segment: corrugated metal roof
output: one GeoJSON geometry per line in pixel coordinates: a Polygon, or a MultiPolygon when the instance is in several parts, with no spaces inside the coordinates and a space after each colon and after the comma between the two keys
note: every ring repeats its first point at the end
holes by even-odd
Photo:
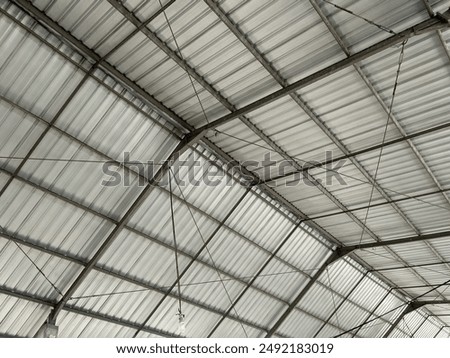
{"type": "MultiPolygon", "coordinates": [[[[400,50],[397,45],[350,67],[247,114],[245,121],[235,119],[204,135],[219,149],[205,142],[191,143],[172,165],[177,180],[172,179],[177,248],[172,237],[168,175],[162,165],[181,140],[182,133],[170,123],[174,118],[187,129],[210,122],[346,57],[345,46],[351,54],[390,36],[385,32],[326,3],[287,1],[218,1],[218,8],[243,35],[237,37],[204,1],[172,2],[164,14],[157,15],[142,32],[116,9],[112,1],[79,2],[39,0],[28,5],[41,10],[88,48],[64,40],[60,29],[50,32],[10,2],[1,3],[0,32],[0,252],[0,333],[32,337],[61,297],[52,284],[64,294],[75,281],[77,285],[57,319],[61,337],[147,337],[180,335],[177,320],[178,299],[175,251],[179,259],[181,300],[189,337],[263,337],[274,328],[275,336],[296,337],[382,337],[411,298],[445,299],[445,287],[428,292],[430,286],[442,284],[448,277],[448,238],[363,250],[330,264],[326,261],[337,244],[354,245],[448,230],[449,197],[439,193],[416,199],[405,197],[446,189],[450,175],[447,164],[448,128],[384,147],[378,170],[379,149],[357,155],[353,152],[382,143],[400,50]],[[227,155],[264,180],[279,175],[283,159],[294,159],[299,166],[329,159],[327,151],[335,158],[343,155],[355,156],[338,169],[346,183],[327,181],[334,165],[308,170],[322,184],[296,183],[292,176],[270,185],[243,185],[243,174],[225,172],[227,155]],[[143,193],[145,181],[134,161],[151,162],[164,174],[143,193]],[[114,187],[101,186],[107,161],[130,181],[114,187]],[[83,277],[79,273],[91,258],[92,270],[83,277]],[[190,78],[183,67],[189,66],[198,80],[190,78]],[[92,67],[96,54],[100,57],[113,53],[92,67]],[[262,162],[269,151],[274,165],[262,162]],[[179,46],[184,62],[174,60],[179,46]],[[206,183],[211,171],[218,184],[206,183]],[[377,204],[366,215],[367,204],[377,204]]],[[[411,38],[407,44],[391,119],[384,141],[448,123],[448,31],[441,34],[445,46],[435,32],[411,38]]],[[[423,1],[379,2],[345,0],[340,4],[397,32],[429,17],[423,1]]],[[[406,315],[390,335],[394,337],[446,336],[445,307],[433,305],[406,315]]],[[[130,0],[115,4],[144,21],[159,13],[159,3],[130,0]]],[[[435,12],[448,8],[448,0],[429,4],[435,12]]]]}

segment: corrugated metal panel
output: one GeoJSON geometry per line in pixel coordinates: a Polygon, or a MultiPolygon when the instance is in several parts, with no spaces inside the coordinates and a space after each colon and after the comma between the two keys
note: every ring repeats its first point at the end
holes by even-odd
{"type": "Polygon", "coordinates": [[[117,338],[121,337],[126,338],[132,338],[135,330],[124,326],[100,320],[71,312],[63,311],[59,317],[58,324],[59,328],[58,337],[63,338],[87,338],[91,337],[102,338],[117,338]]]}
{"type": "Polygon", "coordinates": [[[44,247],[52,248],[75,257],[87,260],[99,246],[112,228],[112,224],[107,221],[45,193],[28,185],[21,183],[16,180],[8,188],[0,200],[0,225],[8,232],[26,238],[44,247]]]}
{"type": "Polygon", "coordinates": [[[38,0],[34,0],[33,5],[44,11],[50,17],[56,20],[62,26],[73,34],[77,38],[84,42],[88,46],[95,49],[101,55],[105,54],[124,39],[134,28],[124,17],[114,10],[112,6],[107,2],[99,0],[91,2],[73,2],[65,0],[61,1],[38,0]]]}
{"type": "MultiPolygon", "coordinates": [[[[170,201],[169,194],[159,188],[155,187],[147,198],[130,220],[129,226],[135,229],[143,232],[168,244],[173,245],[172,228],[170,210],[170,201]]],[[[206,241],[219,224],[215,221],[197,210],[191,208],[191,210],[178,198],[174,196],[174,213],[176,228],[177,241],[180,249],[193,253],[197,252],[199,248],[203,245],[203,237],[206,241]],[[201,237],[198,231],[191,216],[191,211],[201,232],[201,237]]]]}
{"type": "MultiPolygon", "coordinates": [[[[184,297],[188,297],[197,302],[201,302],[207,306],[216,308],[225,312],[231,305],[245,287],[244,283],[237,281],[235,276],[230,276],[216,271],[216,270],[198,262],[195,262],[188,272],[184,275],[180,281],[181,288],[181,292],[184,297]]],[[[249,280],[245,277],[237,277],[245,282],[249,280]]]]}
{"type": "Polygon", "coordinates": [[[307,162],[322,161],[326,159],[326,151],[333,151],[333,155],[340,156],[342,153],[323,132],[290,97],[285,97],[251,113],[248,116],[254,124],[273,140],[289,155],[301,165],[307,162]]]}
{"type": "Polygon", "coordinates": [[[236,304],[235,308],[239,315],[241,317],[249,321],[267,328],[280,317],[287,307],[287,305],[262,294],[254,289],[248,289],[240,301],[236,304]]]}
{"type": "MultiPolygon", "coordinates": [[[[435,185],[417,158],[406,143],[399,143],[398,144],[384,148],[378,171],[377,182],[385,189],[388,194],[393,195],[400,193],[410,193],[418,189],[430,191],[435,189],[435,185]]],[[[375,151],[357,157],[358,159],[370,173],[374,173],[377,166],[379,155],[379,151],[375,151]]]]}
{"type": "Polygon", "coordinates": [[[282,248],[278,251],[278,256],[297,267],[301,271],[306,273],[311,276],[316,272],[328,256],[330,251],[321,243],[311,238],[308,233],[300,229],[296,229],[290,238],[282,248]]]}
{"type": "Polygon", "coordinates": [[[387,239],[402,237],[414,236],[416,232],[391,205],[384,205],[379,207],[371,208],[370,209],[367,216],[367,209],[355,211],[352,213],[359,218],[361,222],[365,223],[367,227],[377,235],[381,239],[387,239]]]}
{"type": "MultiPolygon", "coordinates": [[[[141,281],[154,284],[160,287],[166,287],[172,285],[176,278],[175,263],[175,255],[173,250],[130,231],[125,229],[119,235],[99,261],[99,265],[108,269],[128,276],[141,281]]],[[[180,253],[178,257],[180,264],[180,271],[186,266],[190,259],[184,255],[180,253]]]]}
{"type": "Polygon", "coordinates": [[[1,294],[0,295],[0,317],[3,317],[0,321],[0,332],[5,334],[32,337],[38,330],[50,312],[51,308],[32,302],[1,294]]]}
{"type": "Polygon", "coordinates": [[[444,329],[439,332],[439,334],[434,338],[449,338],[450,336],[450,332],[447,330],[444,329]]]}
{"type": "Polygon", "coordinates": [[[437,133],[417,138],[413,141],[424,159],[440,183],[444,188],[448,188],[450,184],[450,170],[448,164],[448,156],[450,152],[450,145],[448,139],[450,135],[450,130],[444,130],[437,133]]]}
{"type": "Polygon", "coordinates": [[[278,332],[285,336],[300,338],[303,337],[312,337],[319,329],[323,323],[322,321],[312,316],[297,310],[292,312],[289,316],[284,322],[279,329],[278,332]]]}
{"type": "MultiPolygon", "coordinates": [[[[269,258],[269,254],[253,245],[249,242],[241,238],[228,229],[222,228],[218,232],[214,241],[209,246],[209,251],[218,266],[235,275],[250,276],[254,275],[259,269],[265,261],[269,258]]],[[[204,253],[201,256],[202,259],[209,261],[210,259],[208,254],[204,253]]]]}
{"type": "Polygon", "coordinates": [[[26,292],[31,295],[47,298],[53,300],[60,298],[60,295],[52,285],[55,285],[60,291],[64,291],[73,281],[77,274],[81,271],[82,267],[76,264],[50,255],[36,250],[16,245],[8,240],[0,237],[0,258],[2,263],[0,267],[1,286],[5,287],[21,292],[26,292]],[[47,279],[38,270],[36,266],[46,275],[47,279]]]}
{"type": "MultiPolygon", "coordinates": [[[[142,191],[143,184],[139,185],[139,181],[136,175],[130,174],[128,183],[122,182],[113,187],[104,185],[111,179],[106,173],[104,165],[108,159],[92,151],[52,129],[46,134],[45,139],[33,152],[33,160],[28,160],[19,173],[21,177],[68,198],[93,209],[114,219],[118,220],[142,191]]],[[[108,171],[119,170],[116,165],[109,166],[108,171]]]]}
{"type": "Polygon", "coordinates": [[[438,332],[440,328],[441,327],[436,326],[434,323],[429,320],[427,320],[417,331],[414,335],[414,337],[425,338],[434,337],[438,332]]]}
{"type": "Polygon", "coordinates": [[[83,309],[88,311],[110,316],[137,324],[143,324],[146,317],[156,305],[163,295],[151,290],[146,290],[141,287],[93,270],[82,283],[68,303],[71,306],[83,309]]]}
{"type": "Polygon", "coordinates": [[[399,203],[398,204],[402,211],[406,212],[411,220],[412,220],[418,229],[423,233],[428,233],[448,230],[450,225],[448,208],[448,204],[442,196],[443,195],[431,195],[424,198],[425,202],[421,201],[407,201],[399,203]]]}
{"type": "MultiPolygon", "coordinates": [[[[422,2],[418,0],[413,1],[403,0],[393,2],[384,0],[375,3],[368,0],[359,1],[349,0],[337,2],[339,5],[352,11],[368,18],[374,22],[392,29],[397,32],[402,30],[413,24],[427,19],[428,15],[422,2]]],[[[336,29],[350,49],[355,52],[365,48],[389,36],[389,34],[345,12],[339,10],[324,2],[323,7],[336,29]]]]}
{"type": "MultiPolygon", "coordinates": [[[[449,72],[448,59],[437,37],[433,34],[411,38],[405,48],[404,60],[401,71],[393,109],[393,113],[407,132],[413,132],[446,122],[446,114],[449,108],[448,102],[444,98],[448,98],[450,81],[448,77],[449,72]]],[[[362,68],[386,103],[390,102],[400,50],[399,48],[391,48],[369,59],[362,62],[362,68]]]]}
{"type": "MultiPolygon", "coordinates": [[[[287,302],[292,301],[300,290],[305,286],[308,281],[308,279],[303,272],[294,269],[274,258],[261,273],[254,283],[254,286],[261,288],[287,302]]],[[[307,270],[303,268],[307,275],[312,275],[311,271],[307,270]]]]}
{"type": "Polygon", "coordinates": [[[303,212],[308,215],[311,216],[332,211],[336,211],[338,208],[330,199],[323,195],[322,191],[312,183],[307,180],[297,180],[279,184],[275,187],[278,193],[285,197],[303,212]]]}
{"type": "MultiPolygon", "coordinates": [[[[161,8],[161,4],[163,5],[167,4],[170,0],[164,0],[160,2],[148,2],[144,0],[125,0],[122,4],[131,11],[142,21],[146,20],[152,16],[161,8]]],[[[162,16],[164,15],[159,15],[162,16]]]]}
{"type": "Polygon", "coordinates": [[[211,140],[230,155],[241,163],[246,168],[256,173],[263,178],[267,178],[277,173],[277,165],[270,164],[270,162],[280,163],[284,158],[277,153],[266,143],[261,139],[249,128],[239,120],[235,120],[217,128],[219,132],[208,137],[211,140]]]}
{"type": "MultiPolygon", "coordinates": [[[[323,167],[313,169],[309,171],[316,179],[321,181],[325,188],[343,204],[350,209],[357,207],[366,205],[370,196],[372,185],[356,166],[354,165],[348,159],[323,167]]],[[[380,193],[376,189],[372,196],[372,203],[377,203],[384,200],[380,193]]],[[[334,152],[328,155],[332,158],[338,158],[339,156],[334,152]]],[[[328,214],[325,212],[321,212],[317,215],[328,214]]],[[[339,211],[338,209],[331,212],[339,211]]]]}
{"type": "Polygon", "coordinates": [[[265,336],[266,332],[244,325],[244,330],[238,322],[229,319],[225,319],[212,336],[212,338],[219,338],[223,337],[234,338],[240,338],[244,337],[255,338],[262,338],[265,336]]]}
{"type": "Polygon", "coordinates": [[[273,251],[287,236],[296,226],[281,214],[276,212],[272,207],[262,200],[254,195],[251,196],[247,196],[231,216],[228,221],[228,226],[235,230],[259,245],[269,250],[273,251]]]}
{"type": "Polygon", "coordinates": [[[315,283],[313,286],[304,297],[298,306],[300,308],[304,311],[324,321],[328,319],[335,310],[336,306],[342,302],[343,297],[328,289],[327,286],[315,283]]]}
{"type": "MultiPolygon", "coordinates": [[[[116,160],[124,161],[124,153],[128,153],[128,161],[139,161],[145,164],[150,162],[159,165],[164,161],[179,141],[171,135],[169,131],[156,122],[160,120],[154,111],[149,111],[146,118],[143,113],[139,112],[99,83],[93,80],[87,80],[78,94],[74,97],[57,122],[56,126],[73,136],[116,160]]],[[[97,71],[97,75],[102,74],[97,71]]],[[[116,89],[120,91],[121,87],[116,89]]]]}
{"type": "MultiPolygon", "coordinates": [[[[172,189],[174,194],[218,220],[221,221],[225,218],[236,203],[245,193],[245,189],[232,177],[226,173],[216,158],[199,146],[196,150],[187,150],[174,164],[171,173],[171,177],[175,176],[176,180],[172,178],[172,189]]],[[[158,184],[166,190],[169,190],[168,175],[158,184]]]]}
{"type": "MultiPolygon", "coordinates": [[[[353,151],[380,143],[382,139],[386,124],[387,116],[368,88],[352,67],[339,72],[315,83],[299,91],[302,96],[315,111],[318,116],[324,120],[326,124],[334,134],[348,149],[353,151]],[[366,135],[370,132],[370,136],[366,135]]],[[[399,136],[399,132],[391,123],[388,128],[386,140],[392,139],[399,136]]]]}
{"type": "Polygon", "coordinates": [[[2,34],[0,44],[0,94],[5,97],[49,121],[53,118],[82,78],[82,72],[61,56],[55,54],[55,52],[30,35],[24,30],[13,24],[12,21],[3,16],[0,19],[0,33],[2,34]]]}
{"type": "Polygon", "coordinates": [[[25,157],[33,145],[45,129],[45,125],[39,122],[30,116],[19,111],[5,101],[0,100],[0,109],[1,113],[0,124],[0,162],[1,167],[13,173],[20,164],[21,158],[25,157]]]}
{"type": "Polygon", "coordinates": [[[291,82],[314,72],[343,58],[343,54],[339,47],[309,3],[294,1],[284,1],[282,4],[270,1],[263,1],[253,2],[228,0],[221,2],[221,6],[233,20],[247,35],[251,42],[255,44],[261,53],[271,62],[284,78],[291,82]]]}
{"type": "MultiPolygon", "coordinates": [[[[240,107],[254,100],[279,88],[275,81],[232,34],[231,35],[226,27],[207,6],[204,2],[191,2],[187,3],[177,2],[167,10],[167,15],[184,57],[205,78],[217,89],[236,106],[240,107]]],[[[171,34],[163,17],[159,17],[149,26],[161,38],[174,47],[171,34]]]]}
{"type": "Polygon", "coordinates": [[[364,230],[364,234],[362,236],[363,229],[357,224],[347,214],[343,214],[323,219],[319,219],[313,220],[318,224],[324,229],[339,240],[345,245],[353,245],[361,243],[372,242],[375,240],[368,234],[367,230],[364,230]]]}

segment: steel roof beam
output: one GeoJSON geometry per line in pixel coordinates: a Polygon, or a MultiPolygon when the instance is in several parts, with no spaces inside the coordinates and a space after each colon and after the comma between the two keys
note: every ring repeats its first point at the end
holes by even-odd
{"type": "Polygon", "coordinates": [[[442,16],[435,16],[430,19],[421,22],[415,25],[352,55],[308,76],[293,83],[286,87],[272,93],[256,101],[237,110],[214,121],[201,127],[194,131],[195,135],[217,127],[250,112],[254,111],[271,103],[287,95],[338,72],[352,65],[370,57],[404,41],[409,38],[414,36],[449,27],[449,22],[445,18],[450,12],[448,11],[442,16]]]}

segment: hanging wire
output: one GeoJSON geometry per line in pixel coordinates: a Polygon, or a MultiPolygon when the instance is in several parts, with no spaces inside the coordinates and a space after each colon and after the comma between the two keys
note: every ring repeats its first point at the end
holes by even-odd
{"type": "MultiPolygon", "coordinates": [[[[59,295],[63,296],[63,293],[58,288],[49,278],[35,262],[25,251],[17,242],[10,240],[8,240],[13,242],[16,246],[31,263],[52,287],[59,295]]],[[[1,225],[0,227],[0,235],[3,233],[7,235],[7,233],[1,225]]]]}
{"type": "MultiPolygon", "coordinates": [[[[385,142],[389,125],[391,118],[392,112],[399,80],[399,77],[404,59],[404,53],[406,44],[408,40],[403,41],[399,57],[396,75],[390,104],[387,118],[385,126],[382,141],[382,145],[385,142]]],[[[371,190],[367,210],[363,222],[363,226],[361,236],[359,242],[360,246],[366,231],[366,226],[370,209],[370,206],[372,201],[379,169],[383,153],[384,147],[381,147],[377,162],[376,167],[373,178],[373,184],[371,190]]]]}
{"type": "Polygon", "coordinates": [[[391,34],[396,35],[396,32],[383,25],[376,23],[375,22],[364,17],[358,14],[357,14],[350,10],[333,3],[327,0],[323,0],[324,2],[329,4],[333,6],[338,9],[348,13],[374,26],[375,26],[383,31],[387,32],[391,34]]]}
{"type": "Polygon", "coordinates": [[[178,301],[178,311],[177,315],[179,316],[179,320],[184,319],[184,316],[182,312],[181,288],[180,283],[180,276],[178,256],[178,248],[176,236],[176,232],[174,212],[173,205],[173,195],[171,179],[171,174],[170,176],[171,170],[169,166],[169,190],[170,202],[171,218],[173,238],[174,246],[175,262],[177,279],[178,301]]]}
{"type": "MultiPolygon", "coordinates": [[[[242,329],[244,333],[247,338],[249,337],[247,332],[234,305],[233,306],[233,301],[220,272],[217,267],[217,266],[207,245],[204,237],[189,205],[186,205],[196,228],[196,229],[200,236],[209,257],[218,277],[228,299],[233,307],[233,311],[238,319],[242,329]]],[[[187,201],[182,189],[174,173],[172,173],[176,184],[179,190],[184,201],[187,203],[187,201]]],[[[173,169],[169,168],[170,172],[173,169]]]]}
{"type": "MultiPolygon", "coordinates": [[[[188,66],[183,56],[179,46],[173,30],[166,13],[165,9],[164,8],[163,12],[166,22],[170,31],[179,55],[183,62],[185,62],[186,66],[188,66]]],[[[194,82],[190,73],[186,70],[185,70],[187,74],[194,92],[200,106],[204,117],[207,123],[209,124],[209,121],[205,110],[195,86],[194,82]]],[[[158,0],[160,5],[160,8],[163,9],[163,6],[161,0],[158,0]]]]}

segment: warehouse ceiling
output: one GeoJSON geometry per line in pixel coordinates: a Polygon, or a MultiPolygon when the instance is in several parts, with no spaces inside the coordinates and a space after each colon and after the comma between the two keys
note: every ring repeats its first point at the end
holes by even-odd
{"type": "Polygon", "coordinates": [[[355,0],[211,1],[139,1],[0,0],[0,335],[34,337],[46,322],[58,326],[58,337],[449,337],[450,320],[450,168],[447,161],[450,153],[450,60],[449,1],[408,0],[384,1],[355,0]]]}

